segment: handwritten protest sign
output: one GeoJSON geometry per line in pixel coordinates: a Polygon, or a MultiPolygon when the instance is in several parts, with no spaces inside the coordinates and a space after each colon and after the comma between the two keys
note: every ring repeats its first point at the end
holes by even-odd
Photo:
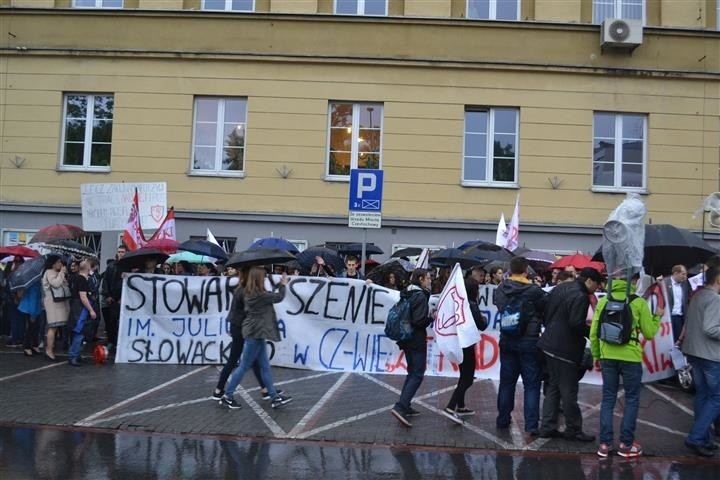
{"type": "MultiPolygon", "coordinates": [[[[395,344],[384,335],[384,323],[389,310],[399,298],[399,292],[353,279],[313,277],[291,277],[284,300],[275,305],[281,337],[281,342],[268,342],[271,365],[325,371],[406,374],[404,357],[395,344]]],[[[124,281],[116,362],[123,363],[191,364],[222,364],[228,360],[231,340],[226,319],[237,279],[222,277],[193,277],[144,274],[130,274],[124,281]]],[[[492,302],[493,286],[481,286],[479,300],[480,309],[490,320],[490,325],[475,346],[477,361],[476,377],[497,379],[499,375],[499,315],[492,302]]],[[[644,345],[646,354],[644,360],[646,379],[665,378],[671,371],[669,352],[673,339],[667,327],[659,333],[655,340],[644,345]],[[670,344],[665,346],[665,337],[669,338],[670,344]]],[[[433,339],[433,331],[431,326],[428,331],[428,375],[457,376],[458,368],[442,355],[433,339]]],[[[585,376],[585,381],[600,383],[599,375],[594,372],[585,376]]]]}

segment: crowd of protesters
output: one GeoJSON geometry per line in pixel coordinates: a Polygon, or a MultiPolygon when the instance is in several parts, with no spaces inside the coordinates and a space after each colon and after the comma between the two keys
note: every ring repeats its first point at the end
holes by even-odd
{"type": "MultiPolygon", "coordinates": [[[[494,285],[493,301],[500,312],[519,299],[527,319],[518,334],[500,333],[499,348],[500,370],[497,400],[496,429],[510,428],[518,379],[522,379],[524,431],[531,436],[592,443],[596,437],[586,432],[578,402],[579,383],[586,370],[594,368],[602,373],[602,387],[598,455],[605,458],[615,450],[623,457],[637,457],[644,452],[635,435],[642,376],[642,348],[639,335],[650,341],[658,331],[663,309],[662,305],[651,312],[647,302],[634,295],[636,276],[630,283],[625,270],[610,273],[612,299],[629,302],[633,334],[630,341],[619,346],[599,338],[600,318],[608,303],[608,297],[597,299],[595,292],[604,289],[607,280],[594,268],[569,268],[535,273],[526,259],[517,255],[508,262],[506,270],[498,266],[486,269],[478,265],[466,271],[465,285],[472,315],[478,330],[484,330],[489,324],[476,305],[480,285],[494,285]],[[618,447],[614,446],[613,419],[620,384],[625,395],[618,447]]],[[[108,351],[116,347],[124,270],[117,263],[128,251],[122,244],[101,275],[95,259],[77,260],[63,255],[47,255],[41,281],[16,292],[3,287],[0,334],[10,334],[6,347],[21,348],[26,356],[43,355],[49,361],[57,361],[57,349],[68,350],[68,365],[81,366],[83,346],[98,340],[98,327],[102,318],[108,351]]],[[[264,398],[275,408],[287,404],[293,398],[274,387],[264,342],[280,340],[273,305],[283,299],[289,275],[299,275],[300,264],[276,265],[271,272],[282,276],[277,286],[265,267],[240,268],[204,263],[194,265],[182,260],[173,265],[150,259],[137,272],[180,275],[216,275],[237,276],[239,281],[228,316],[232,341],[231,354],[210,397],[233,411],[242,407],[232,394],[246,372],[252,368],[264,398]],[[267,291],[268,281],[274,291],[267,291]]],[[[695,422],[685,444],[697,455],[711,457],[718,448],[710,437],[713,425],[717,436],[720,409],[720,258],[714,257],[707,261],[704,286],[693,295],[684,265],[675,265],[669,277],[656,279],[665,283],[675,344],[681,345],[696,373],[695,422]]],[[[429,295],[440,293],[449,279],[451,267],[417,268],[406,276],[389,270],[376,282],[397,291],[411,303],[413,336],[400,344],[408,370],[398,401],[390,411],[403,426],[412,428],[411,417],[418,415],[411,402],[423,380],[427,363],[427,329],[435,316],[428,303],[429,295]]],[[[456,423],[475,412],[464,403],[475,369],[475,346],[464,347],[458,383],[443,413],[456,423]]],[[[346,256],[344,269],[338,272],[318,255],[308,275],[364,279],[357,256],[346,256]]],[[[2,271],[4,281],[24,262],[16,256],[2,271]]]]}

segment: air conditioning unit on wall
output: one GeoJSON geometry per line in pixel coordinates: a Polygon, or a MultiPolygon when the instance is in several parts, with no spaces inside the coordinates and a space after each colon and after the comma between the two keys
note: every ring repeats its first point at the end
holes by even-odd
{"type": "Polygon", "coordinates": [[[643,25],[641,20],[635,20],[615,19],[609,18],[603,21],[601,31],[601,47],[608,47],[633,49],[642,44],[643,36],[643,25]]]}

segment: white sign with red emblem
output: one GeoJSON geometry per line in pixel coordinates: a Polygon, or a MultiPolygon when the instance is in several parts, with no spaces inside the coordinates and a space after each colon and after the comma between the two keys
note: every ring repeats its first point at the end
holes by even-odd
{"type": "Polygon", "coordinates": [[[139,222],[143,230],[154,230],[160,227],[167,213],[167,182],[156,182],[154,183],[111,183],[81,184],[81,200],[83,229],[87,231],[123,231],[127,224],[129,214],[136,188],[139,195],[139,222]]]}

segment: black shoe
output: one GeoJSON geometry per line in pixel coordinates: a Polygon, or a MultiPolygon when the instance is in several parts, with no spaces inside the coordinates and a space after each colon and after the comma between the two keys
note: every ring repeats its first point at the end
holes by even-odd
{"type": "Polygon", "coordinates": [[[47,361],[53,362],[57,362],[58,361],[57,357],[52,357],[46,353],[45,352],[44,357],[47,361]]]}
{"type": "Polygon", "coordinates": [[[409,417],[414,416],[419,416],[420,414],[420,412],[411,407],[410,407],[406,415],[407,416],[409,417]]]}
{"type": "Polygon", "coordinates": [[[581,431],[574,433],[568,434],[566,433],[563,437],[568,440],[582,442],[591,442],[595,441],[595,436],[587,434],[581,431]]]}
{"type": "MultiPolygon", "coordinates": [[[[268,391],[262,392],[261,390],[262,400],[268,401],[266,400],[271,400],[271,397],[268,391]]],[[[277,396],[278,395],[282,395],[283,391],[284,390],[278,389],[276,391],[277,396]]]]}
{"type": "Polygon", "coordinates": [[[231,410],[241,409],[242,407],[240,404],[235,401],[233,397],[222,396],[222,397],[219,403],[220,405],[228,408],[231,410]]]}
{"type": "Polygon", "coordinates": [[[534,429],[526,431],[526,433],[533,437],[535,437],[539,436],[539,432],[537,429],[534,429]]]}
{"type": "Polygon", "coordinates": [[[720,447],[719,445],[713,442],[708,443],[710,444],[705,445],[705,448],[711,451],[717,451],[720,447]]]}
{"type": "Polygon", "coordinates": [[[211,399],[216,401],[220,401],[224,395],[224,390],[214,389],[212,395],[211,394],[211,399]]]}
{"type": "Polygon", "coordinates": [[[714,425],[714,432],[715,436],[720,436],[720,420],[716,420],[713,425],[714,425]]]}
{"type": "Polygon", "coordinates": [[[714,456],[714,452],[704,446],[697,445],[691,444],[686,442],[685,445],[697,455],[704,457],[712,457],[714,456]]]}
{"type": "Polygon", "coordinates": [[[561,432],[556,429],[552,429],[554,430],[544,431],[542,429],[539,433],[539,437],[544,438],[559,438],[564,436],[562,432],[561,432]]]}
{"type": "Polygon", "coordinates": [[[82,362],[78,359],[77,358],[73,358],[68,360],[68,364],[71,366],[82,366],[82,362]]]}
{"type": "Polygon", "coordinates": [[[393,416],[404,426],[410,428],[412,427],[412,423],[407,419],[407,416],[395,408],[392,408],[390,411],[393,416]]]}
{"type": "Polygon", "coordinates": [[[271,408],[277,408],[281,406],[291,402],[293,399],[291,396],[283,395],[278,394],[272,401],[271,404],[271,408]]]}

